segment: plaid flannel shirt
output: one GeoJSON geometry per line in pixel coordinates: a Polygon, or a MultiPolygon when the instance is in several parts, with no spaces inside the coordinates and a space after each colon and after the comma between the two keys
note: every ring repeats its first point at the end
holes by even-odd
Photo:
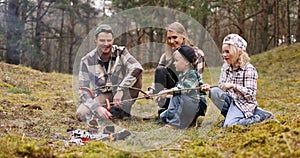
{"type": "MultiPolygon", "coordinates": [[[[133,86],[139,76],[142,73],[143,69],[139,62],[130,54],[126,48],[121,46],[113,45],[111,52],[111,57],[108,64],[108,69],[106,70],[102,60],[101,60],[97,50],[97,48],[93,50],[81,59],[79,74],[79,87],[90,87],[90,83],[95,89],[99,89],[104,92],[108,92],[112,90],[104,86],[108,85],[133,86]]],[[[123,90],[119,86],[116,90],[123,90]]]]}
{"type": "Polygon", "coordinates": [[[188,96],[193,99],[198,99],[196,100],[202,99],[207,100],[205,99],[205,93],[203,93],[204,95],[201,95],[202,93],[200,94],[200,90],[198,89],[185,90],[181,90],[179,89],[192,88],[196,88],[203,84],[203,83],[202,79],[200,75],[197,71],[193,69],[189,69],[187,72],[179,74],[179,78],[178,82],[175,87],[172,88],[172,90],[175,90],[174,95],[182,94],[186,94],[188,96]]]}
{"type": "Polygon", "coordinates": [[[256,69],[252,64],[248,63],[243,67],[240,67],[236,70],[232,70],[231,66],[225,63],[222,68],[220,76],[219,84],[230,83],[235,84],[235,86],[237,90],[231,89],[229,89],[226,91],[233,99],[238,108],[243,112],[246,118],[253,116],[254,109],[257,107],[256,95],[257,85],[258,74],[256,69]]]}

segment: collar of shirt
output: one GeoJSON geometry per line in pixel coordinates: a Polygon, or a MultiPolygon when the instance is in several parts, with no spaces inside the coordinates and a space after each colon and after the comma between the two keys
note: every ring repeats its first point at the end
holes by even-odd
{"type": "MultiPolygon", "coordinates": [[[[112,46],[111,52],[111,56],[108,61],[109,62],[111,58],[113,61],[116,60],[116,55],[117,57],[116,52],[115,50],[114,52],[115,48],[113,47],[112,46]]],[[[97,59],[99,65],[100,63],[103,67],[103,60],[101,58],[102,53],[100,52],[99,54],[98,50],[98,48],[96,54],[97,52],[97,59]]]]}
{"type": "Polygon", "coordinates": [[[244,71],[246,68],[248,64],[247,62],[245,65],[241,67],[240,65],[238,68],[239,69],[233,70],[231,65],[227,64],[226,64],[225,68],[226,72],[240,71],[240,70],[244,71]]]}

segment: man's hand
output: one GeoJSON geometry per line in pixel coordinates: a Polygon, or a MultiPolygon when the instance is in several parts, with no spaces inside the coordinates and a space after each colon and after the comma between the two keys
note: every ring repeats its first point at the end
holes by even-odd
{"type": "Polygon", "coordinates": [[[113,99],[113,100],[115,108],[120,108],[121,106],[121,102],[123,95],[123,91],[119,90],[119,92],[118,90],[113,99]]]}
{"type": "Polygon", "coordinates": [[[101,106],[97,108],[96,111],[101,118],[110,119],[112,118],[112,114],[105,108],[101,106]]]}

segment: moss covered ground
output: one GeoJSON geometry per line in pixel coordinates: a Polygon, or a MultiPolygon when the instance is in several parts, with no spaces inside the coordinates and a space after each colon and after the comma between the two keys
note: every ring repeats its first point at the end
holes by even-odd
{"type": "MultiPolygon", "coordinates": [[[[261,54],[250,57],[251,61],[257,68],[259,74],[257,98],[260,107],[273,112],[276,119],[244,127],[240,126],[235,126],[224,129],[217,125],[222,118],[218,113],[210,116],[214,117],[211,122],[208,118],[198,118],[199,128],[191,128],[182,132],[168,130],[169,138],[178,137],[165,144],[154,144],[163,135],[161,131],[147,139],[137,138],[114,142],[91,141],[82,146],[70,143],[66,143],[62,140],[68,140],[67,129],[72,127],[84,129],[88,127],[86,123],[79,123],[74,117],[76,101],[72,87],[72,75],[53,73],[45,73],[24,67],[0,63],[0,157],[125,157],[232,157],[300,157],[300,43],[289,46],[282,46],[261,54]],[[151,144],[157,147],[140,147],[151,144]],[[147,142],[138,142],[132,140],[139,140],[147,142]]],[[[134,107],[138,114],[143,113],[147,119],[133,119],[129,121],[121,121],[117,123],[132,131],[145,132],[162,127],[155,123],[156,112],[155,103],[151,100],[140,100],[135,103],[134,107]]],[[[153,70],[147,70],[144,74],[143,79],[144,84],[143,91],[150,85],[153,79],[153,70]]],[[[209,77],[204,74],[204,81],[209,77]]]]}

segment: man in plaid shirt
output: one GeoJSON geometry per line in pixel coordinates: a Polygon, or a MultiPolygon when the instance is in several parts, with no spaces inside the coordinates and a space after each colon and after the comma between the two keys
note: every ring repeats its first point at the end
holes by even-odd
{"type": "Polygon", "coordinates": [[[131,106],[135,101],[123,102],[121,101],[124,100],[135,98],[139,95],[137,90],[130,89],[131,86],[139,89],[143,86],[141,81],[143,69],[139,62],[131,55],[125,47],[113,45],[114,39],[114,33],[110,25],[102,24],[95,29],[95,42],[97,47],[81,59],[79,74],[79,88],[80,86],[79,94],[81,103],[77,109],[76,116],[78,120],[85,121],[89,119],[94,115],[100,118],[110,119],[114,116],[119,118],[130,117],[131,106]],[[82,87],[88,87],[92,86],[97,97],[93,99],[88,91],[84,91],[82,87]],[[111,110],[104,107],[106,99],[108,99],[115,104],[111,110]]]}
{"type": "Polygon", "coordinates": [[[274,117],[272,113],[259,108],[256,99],[256,95],[258,74],[256,68],[249,62],[250,58],[246,52],[247,42],[243,38],[236,34],[229,34],[224,38],[223,42],[222,51],[222,55],[225,62],[222,68],[218,87],[211,88],[208,84],[201,85],[201,90],[210,90],[210,97],[213,102],[221,111],[221,113],[226,117],[223,123],[223,127],[235,125],[246,125],[265,120],[274,117]]]}

